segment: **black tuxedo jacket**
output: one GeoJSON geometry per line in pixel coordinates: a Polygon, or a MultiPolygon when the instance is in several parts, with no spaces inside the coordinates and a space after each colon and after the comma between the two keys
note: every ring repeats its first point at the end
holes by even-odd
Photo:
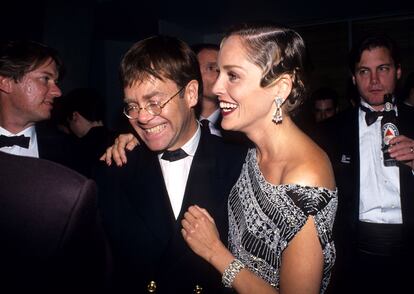
{"type": "MultiPolygon", "coordinates": [[[[334,169],[339,198],[338,209],[334,226],[334,234],[335,242],[338,253],[336,265],[339,267],[345,266],[347,271],[353,271],[351,261],[356,249],[358,232],[359,210],[360,165],[359,146],[358,107],[339,114],[335,117],[320,125],[319,131],[322,136],[315,136],[323,149],[328,153],[334,169]]],[[[400,192],[403,222],[403,230],[406,244],[414,244],[414,176],[410,168],[404,164],[400,164],[400,192]]],[[[398,114],[397,125],[401,134],[414,139],[414,111],[402,105],[398,107],[398,114]]],[[[338,274],[340,275],[341,269],[338,269],[338,274]]]]}
{"type": "MultiPolygon", "coordinates": [[[[358,107],[339,114],[331,120],[326,122],[322,129],[325,135],[320,142],[322,147],[326,150],[330,158],[334,168],[336,181],[338,187],[339,197],[338,215],[336,220],[337,226],[342,225],[340,230],[345,230],[351,232],[355,232],[359,216],[359,186],[360,182],[359,155],[359,137],[358,114],[358,107]]],[[[408,237],[410,234],[414,234],[414,176],[410,168],[404,164],[400,164],[400,190],[403,220],[403,224],[408,237]]],[[[398,108],[397,126],[401,134],[414,139],[414,111],[401,105],[398,108]]],[[[351,234],[349,237],[356,236],[351,234]]]]}
{"type": "Polygon", "coordinates": [[[105,226],[113,249],[116,279],[113,292],[126,293],[143,293],[147,291],[147,285],[152,281],[156,282],[157,293],[192,293],[196,286],[203,288],[203,293],[220,293],[223,289],[219,273],[210,265],[191,251],[181,236],[181,221],[189,206],[195,204],[207,209],[214,219],[220,232],[221,239],[226,243],[228,226],[227,199],[232,186],[238,178],[246,152],[245,148],[224,144],[219,137],[202,133],[191,167],[180,214],[176,221],[170,204],[157,154],[142,146],[128,154],[128,163],[123,168],[103,168],[98,175],[100,206],[105,226]]]}
{"type": "Polygon", "coordinates": [[[39,154],[39,158],[46,159],[63,165],[70,168],[75,169],[79,161],[78,155],[78,150],[72,137],[61,132],[52,126],[50,124],[48,121],[37,123],[35,128],[37,137],[38,148],[39,154]]]}
{"type": "Polygon", "coordinates": [[[97,218],[96,187],[95,183],[73,171],[55,163],[40,159],[12,155],[0,152],[0,231],[2,239],[0,243],[0,293],[23,293],[28,291],[39,293],[74,293],[84,289],[92,293],[96,293],[103,288],[105,280],[109,272],[109,255],[108,246],[100,223],[97,218]]]}

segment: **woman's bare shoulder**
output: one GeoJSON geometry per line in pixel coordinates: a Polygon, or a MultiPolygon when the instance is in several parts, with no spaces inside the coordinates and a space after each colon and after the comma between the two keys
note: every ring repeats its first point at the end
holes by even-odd
{"type": "Polygon", "coordinates": [[[308,146],[304,145],[303,151],[295,157],[290,168],[287,171],[284,177],[284,182],[289,183],[293,183],[305,186],[325,187],[333,191],[336,187],[333,170],[329,159],[326,153],[316,145],[310,144],[308,146]]]}

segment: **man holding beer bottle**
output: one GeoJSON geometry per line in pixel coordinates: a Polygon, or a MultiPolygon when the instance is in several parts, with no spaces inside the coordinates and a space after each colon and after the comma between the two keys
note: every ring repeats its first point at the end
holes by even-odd
{"type": "Polygon", "coordinates": [[[412,264],[414,232],[414,139],[414,111],[396,105],[395,89],[402,72],[398,50],[393,40],[383,35],[373,35],[364,39],[352,49],[349,62],[353,81],[358,90],[360,97],[360,106],[342,113],[327,122],[324,126],[324,136],[320,143],[330,156],[335,172],[339,195],[339,206],[334,230],[338,252],[337,261],[332,280],[332,293],[403,293],[409,284],[408,273],[405,269],[412,264]],[[385,98],[390,100],[385,108],[385,98]]]}

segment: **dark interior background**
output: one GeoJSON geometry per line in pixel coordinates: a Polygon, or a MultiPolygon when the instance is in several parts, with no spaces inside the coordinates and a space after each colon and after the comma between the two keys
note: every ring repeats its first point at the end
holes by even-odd
{"type": "Polygon", "coordinates": [[[349,78],[347,63],[347,54],[354,41],[369,32],[385,32],[399,43],[403,59],[403,82],[408,73],[414,70],[414,1],[364,1],[358,0],[336,1],[282,1],[260,0],[249,1],[223,0],[195,1],[125,0],[44,1],[16,2],[2,3],[0,21],[2,39],[30,39],[42,42],[59,50],[66,65],[67,73],[61,84],[64,94],[77,87],[96,87],[105,98],[107,109],[107,123],[112,129],[117,126],[120,115],[122,93],[118,78],[118,64],[125,51],[137,40],[156,34],[166,34],[178,37],[191,44],[199,42],[219,42],[222,34],[228,26],[238,22],[260,20],[269,20],[293,27],[301,33],[307,44],[313,66],[313,71],[311,77],[310,90],[323,86],[333,87],[340,95],[340,105],[342,109],[348,106],[347,93],[349,78]]]}

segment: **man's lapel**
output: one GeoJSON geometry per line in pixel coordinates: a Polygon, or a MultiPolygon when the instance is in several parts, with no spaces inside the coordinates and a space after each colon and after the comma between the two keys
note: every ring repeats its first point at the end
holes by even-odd
{"type": "Polygon", "coordinates": [[[160,165],[156,154],[151,152],[146,152],[143,156],[139,158],[139,162],[136,163],[139,168],[134,169],[133,173],[128,181],[129,185],[127,190],[129,200],[132,206],[136,209],[137,213],[143,220],[160,242],[166,244],[170,238],[174,228],[175,220],[163,177],[160,165]]]}
{"type": "Polygon", "coordinates": [[[217,191],[217,183],[216,179],[219,178],[219,172],[217,169],[217,159],[212,149],[213,145],[209,144],[208,139],[211,135],[202,132],[199,144],[192,163],[185,191],[182,207],[179,218],[181,218],[189,206],[196,204],[210,211],[216,211],[217,207],[217,199],[219,199],[217,191]]]}

